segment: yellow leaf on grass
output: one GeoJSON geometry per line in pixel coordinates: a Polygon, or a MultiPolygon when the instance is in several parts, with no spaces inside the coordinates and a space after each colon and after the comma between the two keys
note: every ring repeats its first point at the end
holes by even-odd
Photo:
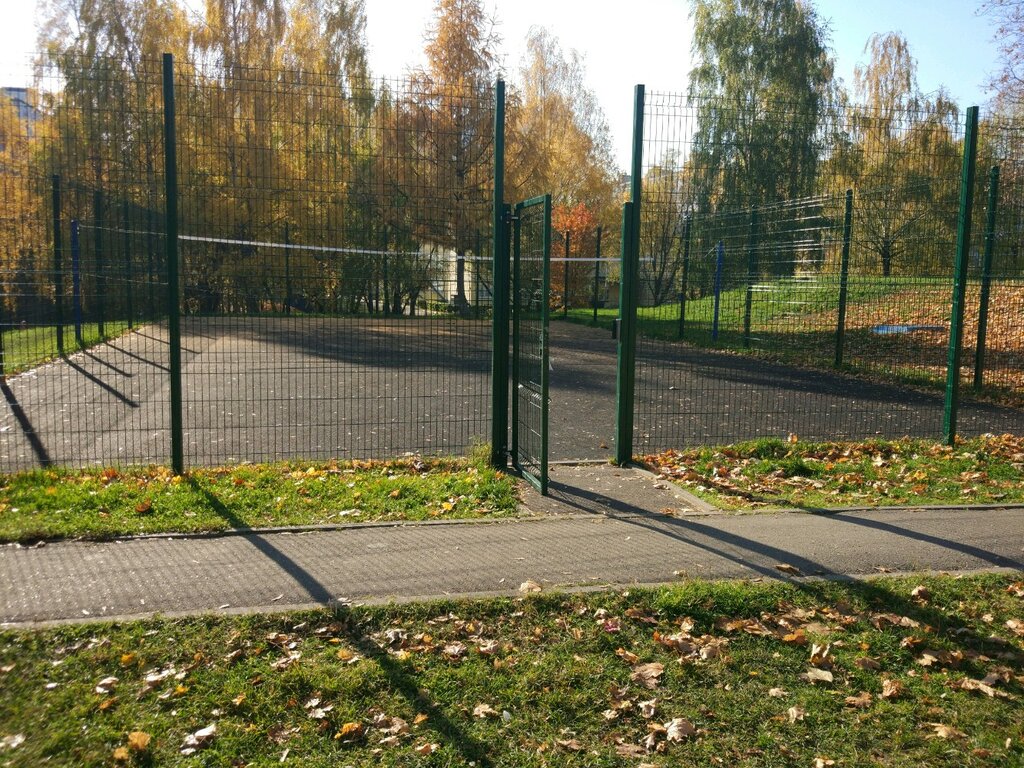
{"type": "Polygon", "coordinates": [[[488,704],[484,703],[479,703],[474,707],[473,712],[474,717],[482,719],[490,717],[499,717],[499,713],[488,704]]]}
{"type": "Polygon", "coordinates": [[[903,694],[905,690],[904,686],[899,680],[883,679],[882,686],[881,698],[888,699],[892,699],[897,698],[903,694]]]}
{"type": "Polygon", "coordinates": [[[336,733],[334,738],[337,740],[349,741],[357,739],[362,735],[364,728],[363,724],[358,722],[347,722],[342,725],[340,730],[336,733]]]}
{"type": "Polygon", "coordinates": [[[940,723],[929,723],[926,725],[932,729],[936,737],[946,739],[958,739],[965,738],[966,735],[962,732],[950,726],[940,723]]]}
{"type": "Polygon", "coordinates": [[[631,675],[631,679],[649,689],[655,689],[659,684],[660,678],[664,671],[664,665],[658,662],[653,662],[634,666],[631,675]]]}
{"type": "Polygon", "coordinates": [[[873,698],[869,692],[863,691],[859,694],[845,697],[844,701],[847,706],[858,708],[870,708],[873,698]]]}
{"type": "Polygon", "coordinates": [[[150,734],[140,731],[134,731],[128,734],[128,748],[135,752],[145,752],[149,747],[151,740],[150,734]]]}

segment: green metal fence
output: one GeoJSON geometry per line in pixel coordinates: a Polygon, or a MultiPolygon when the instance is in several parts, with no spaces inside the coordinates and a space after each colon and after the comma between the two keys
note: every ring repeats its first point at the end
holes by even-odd
{"type": "MultiPolygon", "coordinates": [[[[5,201],[0,223],[0,422],[0,471],[46,464],[168,463],[177,468],[224,461],[391,456],[407,452],[461,453],[490,438],[495,464],[509,457],[510,213],[504,199],[504,85],[439,83],[420,73],[397,80],[347,80],[337,73],[227,67],[211,61],[45,59],[27,111],[0,99],[0,179],[5,201]]],[[[887,115],[849,105],[808,117],[783,104],[762,103],[746,122],[723,119],[734,106],[637,89],[631,197],[623,215],[620,268],[606,261],[618,244],[598,228],[554,237],[549,310],[578,322],[611,324],[619,301],[617,457],[659,448],[793,434],[822,439],[1024,430],[1024,279],[1021,127],[993,113],[978,120],[976,157],[965,151],[965,116],[946,105],[887,115]],[[966,160],[978,168],[973,186],[960,183],[966,160]]]]}
{"type": "Polygon", "coordinates": [[[493,84],[447,84],[418,73],[402,79],[353,81],[332,72],[227,67],[213,62],[153,60],[134,62],[64,57],[44,63],[29,118],[1,106],[5,156],[0,178],[6,192],[0,284],[0,352],[7,404],[0,433],[0,471],[44,464],[168,463],[177,468],[229,461],[385,457],[411,452],[464,454],[490,433],[495,183],[496,95],[493,84]]]}
{"type": "MultiPolygon", "coordinates": [[[[969,188],[976,204],[960,197],[966,151],[963,114],[923,109],[895,115],[850,106],[819,117],[811,145],[791,148],[792,134],[768,128],[809,119],[780,104],[767,103],[749,116],[747,140],[716,127],[736,123],[729,106],[675,94],[641,92],[634,155],[634,203],[639,200],[638,241],[631,256],[636,275],[637,366],[633,407],[635,452],[794,434],[809,439],[918,436],[942,438],[950,403],[960,434],[1022,429],[1020,376],[1024,370],[1024,314],[999,312],[998,353],[982,321],[983,354],[976,356],[981,297],[998,291],[1005,307],[1016,303],[1024,268],[1013,256],[1019,237],[1010,223],[1018,194],[1002,190],[993,203],[1006,206],[1003,231],[992,235],[999,268],[984,269],[985,199],[993,181],[983,172],[969,188]],[[976,225],[964,231],[966,271],[961,370],[947,388],[959,223],[976,225]],[[958,398],[982,397],[996,405],[977,404],[955,411],[958,398]],[[978,389],[972,388],[976,359],[983,369],[978,389]]],[[[1014,165],[1020,138],[1009,125],[983,119],[977,132],[992,164],[1014,165]]]]}

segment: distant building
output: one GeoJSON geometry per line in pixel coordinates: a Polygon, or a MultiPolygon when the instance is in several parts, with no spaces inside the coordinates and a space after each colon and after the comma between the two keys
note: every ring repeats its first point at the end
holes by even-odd
{"type": "Polygon", "coordinates": [[[22,87],[1,87],[0,91],[17,108],[19,119],[30,125],[38,121],[40,115],[38,110],[32,102],[32,93],[28,88],[22,87]]]}

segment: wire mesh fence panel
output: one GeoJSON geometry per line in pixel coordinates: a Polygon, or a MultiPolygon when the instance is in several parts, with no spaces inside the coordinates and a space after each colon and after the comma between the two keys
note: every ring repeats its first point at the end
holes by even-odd
{"type": "MultiPolygon", "coordinates": [[[[183,61],[175,70],[179,291],[185,464],[301,458],[387,457],[410,452],[465,453],[488,433],[493,285],[490,264],[494,97],[491,87],[447,86],[418,73],[401,80],[350,79],[339,73],[225,67],[206,61],[183,61]]],[[[161,62],[64,57],[44,64],[27,112],[0,100],[4,161],[0,182],[5,189],[0,312],[6,402],[0,434],[0,470],[47,464],[167,463],[170,458],[171,365],[165,224],[164,123],[161,62]]]]}
{"type": "Polygon", "coordinates": [[[962,387],[987,400],[1024,407],[1024,249],[1024,124],[998,115],[990,115],[981,120],[976,203],[964,331],[964,352],[961,373],[962,387]]]}
{"type": "Polygon", "coordinates": [[[119,62],[63,56],[41,60],[35,85],[20,92],[20,109],[14,109],[10,90],[0,98],[0,121],[4,158],[0,179],[5,194],[0,299],[4,403],[0,407],[0,470],[12,470],[51,464],[73,465],[165,462],[169,456],[167,379],[166,286],[163,263],[162,159],[160,69],[154,61],[119,62]]]}
{"type": "MultiPolygon", "coordinates": [[[[811,114],[768,102],[752,113],[710,100],[691,100],[680,94],[653,93],[645,96],[635,419],[637,452],[767,437],[823,439],[941,435],[949,329],[963,131],[957,111],[947,104],[927,105],[895,115],[854,106],[811,114]]],[[[1023,427],[1024,417],[1012,409],[965,404],[961,420],[962,433],[1023,427]]]]}
{"type": "Polygon", "coordinates": [[[185,449],[188,463],[304,457],[385,457],[407,452],[466,453],[489,429],[490,281],[484,243],[490,242],[493,153],[493,92],[489,89],[453,89],[419,75],[403,80],[346,83],[329,74],[255,69],[181,69],[177,81],[183,296],[183,345],[192,357],[184,363],[185,449]]]}

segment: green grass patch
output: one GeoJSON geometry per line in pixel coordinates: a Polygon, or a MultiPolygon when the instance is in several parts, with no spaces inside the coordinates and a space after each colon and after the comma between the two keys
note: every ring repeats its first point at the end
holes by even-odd
{"type": "Polygon", "coordinates": [[[1006,576],[986,575],[963,578],[880,579],[862,583],[688,583],[659,590],[379,607],[247,617],[208,617],[0,632],[0,736],[8,746],[2,756],[17,765],[93,766],[104,765],[503,766],[813,766],[988,766],[1020,765],[1024,760],[1022,613],[1024,584],[1006,576]],[[203,730],[208,734],[187,756],[188,736],[203,730]]]}
{"type": "Polygon", "coordinates": [[[703,498],[727,509],[745,509],[777,506],[819,508],[855,505],[953,504],[1019,502],[1024,500],[1024,438],[1006,435],[975,438],[951,447],[930,441],[914,440],[814,443],[765,439],[729,446],[664,452],[643,457],[644,462],[703,498]]]}
{"type": "MultiPolygon", "coordinates": [[[[10,376],[38,366],[59,357],[56,328],[51,325],[4,331],[2,335],[5,373],[10,376]]],[[[125,333],[128,329],[127,321],[115,320],[104,323],[104,334],[100,336],[98,323],[83,323],[81,343],[76,340],[74,325],[64,326],[64,350],[66,355],[89,348],[125,333]]]]}
{"type": "Polygon", "coordinates": [[[72,537],[102,538],[141,533],[198,532],[275,526],[490,517],[515,513],[517,496],[513,479],[481,462],[451,459],[412,459],[380,462],[283,463],[194,470],[179,478],[164,467],[75,471],[46,469],[0,476],[0,542],[72,537]]]}
{"type": "MultiPolygon", "coordinates": [[[[751,309],[751,328],[759,347],[769,336],[774,341],[780,341],[768,332],[773,328],[794,326],[798,318],[838,311],[838,275],[826,280],[777,279],[760,281],[752,296],[751,309]]],[[[687,299],[683,340],[696,345],[726,349],[745,350],[743,333],[747,292],[746,285],[729,287],[721,292],[719,304],[719,332],[717,340],[712,338],[714,311],[714,295],[687,299]]],[[[638,308],[638,333],[647,338],[671,341],[679,341],[680,303],[673,301],[656,306],[638,308]]],[[[848,287],[848,305],[877,302],[898,291],[934,287],[934,281],[905,278],[851,280],[848,287]]],[[[593,325],[593,308],[570,308],[567,318],[570,322],[593,325]]],[[[619,311],[617,307],[598,309],[598,327],[610,328],[619,311]]],[[[834,322],[828,330],[834,335],[835,327],[834,322]]]]}

